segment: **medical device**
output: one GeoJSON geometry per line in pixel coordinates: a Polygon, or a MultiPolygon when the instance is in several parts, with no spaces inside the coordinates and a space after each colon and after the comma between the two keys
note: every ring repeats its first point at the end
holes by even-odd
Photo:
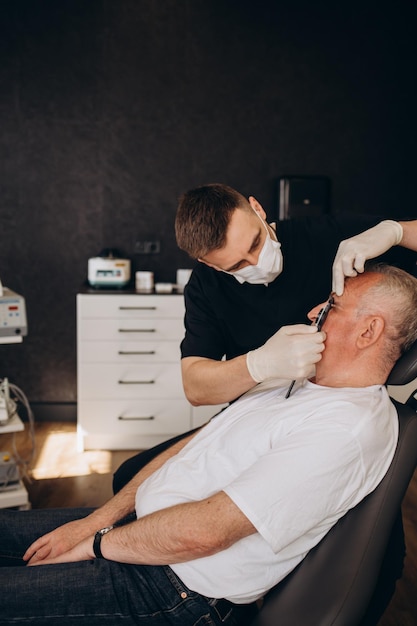
{"type": "MultiPolygon", "coordinates": [[[[23,297],[6,287],[3,287],[0,280],[0,343],[4,344],[22,342],[23,336],[27,336],[27,325],[25,301],[23,297]]],[[[3,378],[0,382],[0,426],[5,424],[11,418],[11,410],[12,404],[9,393],[9,386],[7,378],[3,378]]]]}
{"type": "Polygon", "coordinates": [[[103,249],[99,255],[88,260],[88,281],[91,286],[97,288],[103,287],[106,288],[122,288],[127,286],[131,277],[131,264],[130,259],[120,258],[120,254],[117,250],[111,249],[103,249]]]}
{"type": "Polygon", "coordinates": [[[318,315],[316,319],[314,320],[312,324],[316,326],[319,332],[321,330],[330,310],[333,306],[334,304],[334,300],[333,296],[330,296],[325,306],[320,310],[318,315]]]}
{"type": "Polygon", "coordinates": [[[6,287],[3,287],[0,280],[0,343],[13,343],[22,342],[22,338],[27,335],[27,325],[25,301],[23,297],[6,287]]]}
{"type": "MultiPolygon", "coordinates": [[[[334,304],[334,299],[332,295],[330,295],[325,306],[320,310],[316,318],[311,325],[315,325],[319,331],[320,331],[327,317],[329,312],[334,304]]],[[[287,399],[291,394],[293,388],[296,381],[294,379],[291,383],[289,388],[285,397],[287,399]]]]}
{"type": "Polygon", "coordinates": [[[0,426],[5,425],[8,421],[12,412],[12,405],[11,405],[9,388],[8,379],[4,378],[3,380],[0,380],[0,426]]]}
{"type": "Polygon", "coordinates": [[[4,452],[0,452],[0,491],[11,490],[18,488],[20,477],[19,470],[16,462],[11,454],[7,451],[2,451],[4,452]]]}
{"type": "MultiPolygon", "coordinates": [[[[24,392],[6,378],[0,378],[0,434],[7,433],[13,433],[12,442],[12,452],[6,451],[0,451],[0,507],[7,506],[28,506],[27,492],[21,481],[21,473],[26,474],[35,452],[34,416],[24,392]],[[25,459],[21,457],[16,448],[15,439],[15,433],[24,429],[23,424],[18,414],[18,402],[24,406],[29,423],[32,448],[29,458],[25,459]]],[[[21,342],[28,331],[25,300],[22,296],[2,285],[0,280],[0,344],[11,344],[21,342]]]]}

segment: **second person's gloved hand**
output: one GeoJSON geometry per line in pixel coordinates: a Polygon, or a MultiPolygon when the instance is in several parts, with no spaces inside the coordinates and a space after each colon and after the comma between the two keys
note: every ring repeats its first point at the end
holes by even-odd
{"type": "Polygon", "coordinates": [[[385,220],[360,234],[345,240],[340,243],[333,265],[333,279],[332,290],[338,296],[342,295],[344,287],[344,280],[346,276],[355,276],[359,273],[363,273],[366,260],[375,258],[401,242],[403,235],[403,228],[398,222],[391,220],[385,220]]]}
{"type": "Polygon", "coordinates": [[[247,368],[252,378],[258,383],[271,378],[281,378],[291,380],[314,376],[315,370],[315,365],[321,358],[321,353],[324,349],[324,341],[327,335],[323,332],[318,332],[315,326],[299,324],[283,327],[278,331],[262,346],[248,353],[246,359],[247,368]]]}

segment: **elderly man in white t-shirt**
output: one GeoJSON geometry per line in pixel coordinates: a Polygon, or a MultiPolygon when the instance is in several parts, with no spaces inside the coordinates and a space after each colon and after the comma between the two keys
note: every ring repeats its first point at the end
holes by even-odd
{"type": "MultiPolygon", "coordinates": [[[[332,306],[323,327],[327,339],[314,379],[298,381],[288,396],[288,382],[269,381],[251,390],[195,434],[178,443],[146,466],[123,490],[102,507],[79,519],[81,512],[50,513],[43,511],[0,513],[0,555],[17,556],[20,546],[24,561],[44,568],[14,568],[13,573],[0,558],[0,578],[5,581],[3,616],[36,616],[36,606],[49,617],[45,624],[58,624],[68,603],[70,614],[79,616],[78,624],[99,624],[104,615],[113,624],[157,624],[155,615],[162,615],[161,624],[195,625],[204,615],[211,624],[225,623],[224,605],[228,607],[227,619],[234,614],[234,606],[252,602],[285,577],[348,510],[355,506],[380,483],[391,462],[398,437],[398,419],[384,384],[398,356],[417,338],[417,279],[396,268],[381,266],[347,280],[343,296],[332,295],[332,306]],[[46,608],[52,581],[60,588],[60,602],[50,601],[46,608]],[[123,525],[114,524],[135,510],[137,519],[123,525]],[[93,596],[98,583],[107,590],[97,599],[93,596]],[[83,593],[76,596],[77,581],[82,581],[83,593]],[[25,589],[23,602],[20,589],[25,589]]],[[[321,307],[314,308],[308,316],[314,322],[321,307]]]]}

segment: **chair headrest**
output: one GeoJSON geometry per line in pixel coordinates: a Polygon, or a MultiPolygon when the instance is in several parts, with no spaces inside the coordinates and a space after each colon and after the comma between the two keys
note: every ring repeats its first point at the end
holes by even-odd
{"type": "Polygon", "coordinates": [[[404,353],[396,363],[391,371],[386,384],[393,385],[403,385],[407,384],[416,378],[417,378],[417,340],[408,351],[404,353]]]}

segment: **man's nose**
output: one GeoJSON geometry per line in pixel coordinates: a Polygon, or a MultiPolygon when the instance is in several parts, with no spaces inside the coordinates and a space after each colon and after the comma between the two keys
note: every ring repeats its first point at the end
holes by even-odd
{"type": "Polygon", "coordinates": [[[307,316],[310,321],[313,322],[315,321],[320,311],[325,305],[325,303],[322,303],[311,309],[307,316]]]}
{"type": "Polygon", "coordinates": [[[259,254],[258,252],[256,253],[247,253],[245,260],[246,260],[249,265],[257,265],[258,263],[259,258],[259,254]]]}

